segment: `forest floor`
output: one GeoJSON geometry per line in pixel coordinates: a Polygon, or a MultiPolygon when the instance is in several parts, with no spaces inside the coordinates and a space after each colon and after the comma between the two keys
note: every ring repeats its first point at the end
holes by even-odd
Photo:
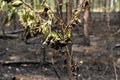
{"type": "MultiPolygon", "coordinates": [[[[54,62],[55,60],[55,65],[51,64],[51,51],[48,47],[46,48],[45,46],[46,54],[46,59],[45,57],[46,62],[43,61],[43,57],[44,53],[42,46],[40,43],[39,37],[34,40],[29,40],[30,44],[27,44],[19,38],[15,39],[7,39],[0,38],[0,80],[60,80],[68,80],[67,77],[67,71],[65,54],[60,55],[55,57],[54,62]]],[[[72,69],[73,79],[71,80],[120,80],[120,33],[117,34],[111,37],[107,27],[104,24],[104,27],[101,23],[100,25],[97,25],[97,27],[91,27],[90,30],[90,46],[86,47],[82,45],[83,41],[79,36],[78,33],[74,32],[73,35],[72,55],[72,69]]],[[[113,33],[117,31],[120,27],[119,25],[112,25],[111,28],[111,33],[113,33]]]]}

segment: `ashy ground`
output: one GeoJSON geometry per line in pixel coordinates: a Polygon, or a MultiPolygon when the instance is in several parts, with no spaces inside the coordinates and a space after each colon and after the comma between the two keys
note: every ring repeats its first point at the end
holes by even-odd
{"type": "MultiPolygon", "coordinates": [[[[83,41],[82,37],[80,37],[79,33],[82,31],[75,32],[73,33],[72,60],[73,64],[72,66],[73,80],[120,80],[120,33],[116,34],[113,36],[110,35],[110,33],[113,33],[112,34],[117,31],[120,27],[119,25],[114,25],[110,26],[111,30],[111,32],[109,32],[107,27],[101,23],[99,24],[95,24],[98,26],[96,27],[94,26],[90,27],[90,46],[86,47],[82,45],[83,41]]],[[[44,49],[46,49],[46,62],[43,62],[44,53],[43,55],[43,53],[44,51],[40,42],[40,38],[36,38],[35,40],[29,40],[30,44],[27,44],[23,41],[22,41],[20,37],[16,39],[10,39],[6,38],[6,39],[1,38],[0,41],[0,80],[60,80],[68,80],[67,75],[67,71],[65,54],[60,55],[55,57],[54,62],[55,60],[55,64],[53,66],[51,63],[51,57],[50,53],[51,53],[48,47],[44,49]],[[11,63],[9,64],[6,63],[11,63]]]]}

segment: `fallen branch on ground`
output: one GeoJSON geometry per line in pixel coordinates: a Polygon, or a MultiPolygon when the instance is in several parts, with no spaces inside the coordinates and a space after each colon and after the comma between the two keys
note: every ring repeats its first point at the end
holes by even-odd
{"type": "Polygon", "coordinates": [[[18,38],[18,35],[12,34],[6,34],[5,36],[0,34],[0,38],[10,38],[11,39],[18,38]]]}
{"type": "Polygon", "coordinates": [[[47,65],[51,65],[53,63],[47,62],[42,62],[39,60],[31,60],[21,61],[23,60],[15,61],[8,61],[0,60],[0,64],[6,65],[17,64],[41,64],[45,65],[43,64],[47,65]]]}
{"type": "Polygon", "coordinates": [[[4,36],[3,34],[0,34],[0,38],[8,38],[13,39],[18,38],[18,35],[16,34],[23,32],[25,30],[23,29],[17,29],[19,30],[9,31],[5,32],[4,36]]]}
{"type": "Polygon", "coordinates": [[[15,34],[20,33],[24,31],[24,29],[19,29],[17,30],[5,32],[7,34],[15,34]]]}
{"type": "Polygon", "coordinates": [[[6,35],[0,34],[0,38],[8,38],[13,39],[18,38],[18,35],[14,34],[4,34],[6,35]]]}
{"type": "Polygon", "coordinates": [[[0,51],[0,56],[7,54],[6,53],[6,51],[0,51]]]}

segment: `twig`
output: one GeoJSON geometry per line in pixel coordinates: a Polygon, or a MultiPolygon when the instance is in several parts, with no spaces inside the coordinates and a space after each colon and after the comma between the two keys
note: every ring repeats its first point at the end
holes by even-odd
{"type": "Polygon", "coordinates": [[[108,68],[108,66],[106,66],[105,70],[102,75],[104,75],[106,72],[108,68]]]}
{"type": "Polygon", "coordinates": [[[114,36],[120,33],[120,29],[118,30],[114,33],[111,35],[114,36]]]}
{"type": "Polygon", "coordinates": [[[120,68],[120,65],[116,64],[115,63],[116,67],[120,68]]]}
{"type": "Polygon", "coordinates": [[[56,69],[53,64],[53,67],[52,67],[55,73],[59,80],[61,79],[61,78],[56,69]]]}
{"type": "MultiPolygon", "coordinates": [[[[77,9],[74,9],[78,11],[77,14],[78,12],[77,17],[81,11],[81,9],[85,6],[83,6],[86,1],[87,0],[83,0],[81,4],[78,5],[77,9]]],[[[74,13],[72,16],[72,21],[74,17],[74,13]]]]}
{"type": "Polygon", "coordinates": [[[118,76],[115,63],[114,61],[113,63],[115,74],[116,80],[118,80],[118,76]]]}
{"type": "Polygon", "coordinates": [[[34,10],[31,6],[22,0],[22,1],[26,7],[30,8],[28,9],[34,10]]]}

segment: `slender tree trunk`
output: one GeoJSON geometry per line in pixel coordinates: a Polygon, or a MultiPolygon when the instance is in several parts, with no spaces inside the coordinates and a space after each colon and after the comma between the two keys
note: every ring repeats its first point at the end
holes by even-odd
{"type": "Polygon", "coordinates": [[[98,2],[99,7],[98,5],[99,11],[100,13],[101,10],[101,6],[100,8],[101,4],[100,6],[100,0],[98,2]]]}
{"type": "Polygon", "coordinates": [[[67,62],[67,67],[68,71],[67,69],[68,75],[69,80],[72,80],[72,76],[71,67],[71,59],[70,52],[68,46],[66,46],[66,50],[67,62]]]}
{"type": "Polygon", "coordinates": [[[72,9],[71,0],[67,0],[66,9],[67,22],[67,25],[71,24],[70,23],[71,18],[72,14],[72,9]]]}
{"type": "Polygon", "coordinates": [[[108,7],[109,5],[109,9],[110,9],[110,5],[111,1],[109,0],[108,7]]]}
{"type": "Polygon", "coordinates": [[[114,7],[113,6],[113,0],[110,0],[110,8],[114,7]]]}
{"type": "Polygon", "coordinates": [[[106,8],[107,8],[106,4],[106,0],[103,1],[104,13],[104,18],[103,19],[106,25],[107,23],[106,18],[107,20],[106,12],[106,8]]]}
{"type": "MultiPolygon", "coordinates": [[[[3,25],[1,25],[1,28],[3,37],[4,39],[6,35],[5,32],[5,26],[3,25]]],[[[1,18],[0,22],[1,21],[0,23],[2,23],[2,20],[3,22],[5,15],[4,17],[4,12],[1,12],[2,15],[1,18]]]]}
{"type": "Polygon", "coordinates": [[[3,35],[3,37],[4,39],[6,35],[5,32],[4,26],[1,26],[2,31],[3,35]]]}
{"type": "MultiPolygon", "coordinates": [[[[71,72],[71,51],[72,51],[72,44],[69,45],[68,46],[66,46],[67,54],[66,56],[67,56],[67,65],[68,65],[68,77],[69,77],[69,80],[72,80],[72,72],[71,72]]],[[[72,4],[71,4],[72,0],[67,0],[67,4],[66,5],[67,26],[69,26],[70,25],[71,17],[72,16],[72,4]]],[[[71,32],[72,33],[72,32],[71,32]]],[[[72,34],[71,34],[72,35],[72,34]]]]}
{"type": "MultiPolygon", "coordinates": [[[[71,25],[70,24],[70,23],[72,16],[72,0],[67,0],[66,9],[67,22],[67,26],[71,25]]],[[[71,56],[72,50],[72,44],[69,45],[70,54],[71,56]]],[[[72,31],[71,34],[72,36],[72,31]]]]}
{"type": "Polygon", "coordinates": [[[62,17],[62,6],[63,0],[59,0],[59,8],[60,14],[59,12],[61,19],[62,17]]]}
{"type": "Polygon", "coordinates": [[[88,36],[88,23],[89,21],[88,22],[89,18],[89,13],[90,13],[89,9],[90,11],[89,7],[86,7],[84,15],[84,34],[87,38],[88,36]]]}
{"type": "Polygon", "coordinates": [[[76,9],[78,7],[79,1],[80,0],[71,0],[73,1],[72,5],[73,3],[73,8],[76,9]]]}
{"type": "MultiPolygon", "coordinates": [[[[89,36],[88,25],[89,27],[89,22],[90,10],[90,5],[86,5],[88,6],[85,6],[84,19],[84,44],[85,46],[89,46],[90,45],[89,36]]],[[[89,0],[87,0],[87,1],[88,1],[89,0]]]]}
{"type": "MultiPolygon", "coordinates": [[[[94,4],[96,3],[92,3],[92,13],[94,10],[94,4]]],[[[93,0],[92,0],[93,2],[95,1],[93,0]]]]}
{"type": "Polygon", "coordinates": [[[56,12],[57,15],[61,18],[62,18],[62,6],[63,0],[55,0],[56,12]]]}

